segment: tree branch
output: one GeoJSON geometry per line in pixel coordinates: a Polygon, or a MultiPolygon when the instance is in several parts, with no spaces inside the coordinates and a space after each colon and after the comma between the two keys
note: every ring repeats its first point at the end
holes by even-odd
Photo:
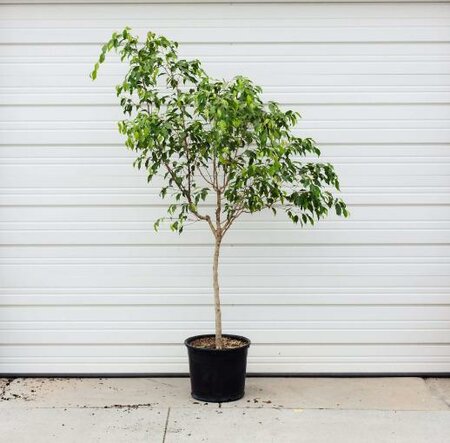
{"type": "Polygon", "coordinates": [[[187,200],[189,204],[189,209],[191,213],[195,215],[198,219],[207,221],[214,235],[216,235],[216,229],[213,224],[209,215],[202,215],[196,210],[194,208],[195,205],[193,203],[191,194],[180,184],[178,182],[177,178],[175,174],[166,161],[163,162],[163,163],[177,186],[187,200]]]}
{"type": "Polygon", "coordinates": [[[209,179],[209,180],[206,178],[202,171],[200,167],[197,169],[202,177],[205,181],[207,183],[212,186],[213,186],[212,178],[207,170],[204,170],[207,172],[209,179]]]}

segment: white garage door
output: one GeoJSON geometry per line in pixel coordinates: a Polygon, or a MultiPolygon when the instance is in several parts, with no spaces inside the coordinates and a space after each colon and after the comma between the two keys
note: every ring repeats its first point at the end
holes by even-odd
{"type": "Polygon", "coordinates": [[[148,28],[180,41],[182,55],[200,58],[213,75],[228,78],[241,72],[264,86],[265,96],[303,113],[302,133],[318,140],[325,158],[336,164],[352,214],[349,220],[328,219],[312,229],[301,230],[282,220],[263,215],[241,221],[230,234],[223,251],[222,272],[225,331],[244,334],[252,339],[249,372],[309,373],[386,372],[450,372],[450,127],[450,4],[441,3],[221,3],[81,2],[0,2],[0,33],[0,234],[0,373],[179,373],[188,370],[182,340],[189,335],[213,331],[210,281],[211,237],[205,226],[194,226],[181,237],[164,230],[157,234],[152,231],[153,220],[165,212],[156,193],[132,167],[130,155],[123,147],[114,122],[120,118],[113,87],[123,72],[116,58],[110,61],[95,84],[87,77],[100,46],[113,31],[128,25],[143,34],[148,28]]]}

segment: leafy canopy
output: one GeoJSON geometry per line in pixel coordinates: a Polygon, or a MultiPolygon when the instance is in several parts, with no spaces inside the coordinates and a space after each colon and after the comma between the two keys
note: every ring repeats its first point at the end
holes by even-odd
{"type": "MultiPolygon", "coordinates": [[[[164,176],[160,196],[172,195],[172,202],[167,208],[171,229],[180,233],[187,221],[206,220],[217,239],[221,238],[239,216],[244,213],[253,213],[266,209],[283,209],[294,223],[311,224],[323,217],[333,208],[338,215],[348,216],[345,203],[330,192],[333,188],[339,190],[339,181],[332,164],[300,161],[300,157],[307,155],[319,156],[320,152],[313,139],[294,136],[292,131],[300,116],[297,112],[281,110],[275,102],[264,103],[261,98],[262,89],[247,78],[239,76],[227,81],[212,79],[203,69],[199,60],[179,59],[177,52],[178,43],[150,32],[142,43],[126,28],[120,33],[114,33],[109,41],[104,45],[91,76],[95,80],[100,65],[109,51],[115,50],[129,66],[123,81],[115,88],[126,118],[119,123],[119,131],[126,136],[126,146],[136,152],[135,167],[145,169],[149,182],[157,176],[164,176]],[[202,203],[212,198],[215,203],[213,214],[209,214],[202,203]]],[[[156,230],[163,219],[159,219],[155,224],[156,230]]]]}

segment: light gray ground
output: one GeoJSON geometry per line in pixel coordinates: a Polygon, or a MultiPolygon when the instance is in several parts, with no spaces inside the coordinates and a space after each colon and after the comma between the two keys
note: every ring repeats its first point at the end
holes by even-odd
{"type": "Polygon", "coordinates": [[[175,442],[312,443],[450,443],[450,379],[408,378],[251,378],[247,380],[246,396],[240,401],[218,405],[194,401],[189,395],[189,380],[185,378],[74,378],[66,379],[56,378],[0,379],[0,443],[53,443],[89,442],[125,443],[146,442],[171,443],[175,442]]]}

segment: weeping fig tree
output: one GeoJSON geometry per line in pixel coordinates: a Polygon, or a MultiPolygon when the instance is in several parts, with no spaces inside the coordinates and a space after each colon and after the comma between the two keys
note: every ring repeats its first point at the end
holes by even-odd
{"type": "Polygon", "coordinates": [[[246,77],[238,76],[228,81],[211,78],[202,67],[200,60],[179,59],[176,42],[150,32],[142,42],[128,28],[113,35],[103,48],[90,76],[95,79],[108,51],[116,51],[128,68],[122,82],[115,87],[125,118],[118,123],[119,132],[126,137],[125,145],[137,154],[133,165],[146,171],[148,183],[158,177],[163,179],[159,196],[169,198],[167,216],[157,220],[154,226],[156,231],[162,221],[169,221],[171,230],[182,233],[187,222],[200,221],[208,225],[214,240],[213,269],[212,275],[214,294],[216,348],[221,349],[223,345],[219,283],[219,254],[224,237],[241,214],[252,214],[263,210],[284,211],[292,222],[300,225],[313,224],[333,210],[339,215],[348,216],[345,202],[331,194],[333,190],[339,190],[338,178],[332,164],[301,160],[305,156],[319,156],[320,152],[312,138],[301,138],[292,133],[300,115],[290,110],[283,110],[274,102],[265,103],[261,97],[262,89],[246,77]]]}

